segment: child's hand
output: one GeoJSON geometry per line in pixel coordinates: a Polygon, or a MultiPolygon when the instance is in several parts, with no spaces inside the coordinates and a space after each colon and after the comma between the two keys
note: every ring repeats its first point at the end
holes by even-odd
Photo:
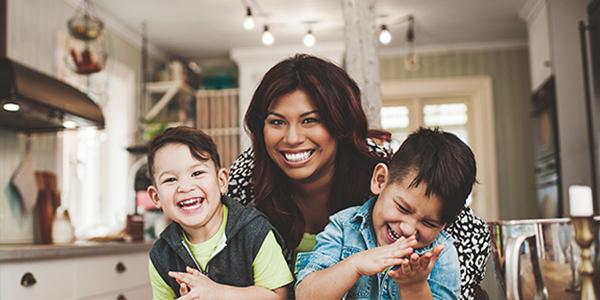
{"type": "Polygon", "coordinates": [[[388,274],[397,282],[400,287],[404,285],[409,285],[420,282],[425,282],[433,267],[436,261],[444,247],[443,245],[439,245],[431,251],[420,256],[414,252],[410,257],[410,258],[399,264],[397,269],[389,271],[388,274]]]}
{"type": "Polygon", "coordinates": [[[382,246],[357,253],[349,257],[350,263],[358,274],[366,276],[370,276],[383,271],[387,268],[394,265],[400,265],[403,261],[407,261],[405,257],[411,254],[414,249],[410,248],[416,245],[415,235],[408,238],[401,237],[393,243],[388,245],[382,246]]]}
{"type": "Polygon", "coordinates": [[[190,267],[186,267],[187,273],[179,272],[169,272],[168,275],[174,278],[180,285],[180,294],[183,296],[177,299],[179,300],[199,300],[205,297],[214,293],[217,288],[218,290],[218,284],[213,281],[205,275],[199,271],[190,267]]]}

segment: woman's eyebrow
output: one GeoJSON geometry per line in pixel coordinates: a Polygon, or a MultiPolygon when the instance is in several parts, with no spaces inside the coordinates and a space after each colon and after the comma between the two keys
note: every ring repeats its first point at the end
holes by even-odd
{"type": "MultiPolygon", "coordinates": [[[[317,114],[320,112],[317,110],[313,110],[311,111],[305,112],[300,115],[300,117],[304,117],[311,114],[317,114]]],[[[280,118],[284,118],[285,120],[285,116],[279,113],[272,111],[270,111],[266,114],[268,115],[272,115],[276,116],[280,118]]]]}

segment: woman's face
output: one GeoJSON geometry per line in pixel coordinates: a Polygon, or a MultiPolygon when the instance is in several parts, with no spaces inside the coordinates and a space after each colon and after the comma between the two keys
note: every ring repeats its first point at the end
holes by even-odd
{"type": "Polygon", "coordinates": [[[333,176],[337,146],[336,140],[332,137],[322,121],[319,112],[307,94],[301,90],[297,90],[279,98],[269,106],[263,129],[265,146],[268,154],[275,163],[290,179],[303,183],[309,183],[321,179],[326,176],[333,176]]]}

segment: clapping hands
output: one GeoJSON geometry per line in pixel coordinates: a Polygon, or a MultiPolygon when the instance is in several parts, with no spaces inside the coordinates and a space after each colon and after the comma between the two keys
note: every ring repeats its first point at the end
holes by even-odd
{"type": "Polygon", "coordinates": [[[199,271],[190,267],[186,267],[186,273],[182,272],[169,272],[168,275],[176,280],[180,285],[180,290],[179,292],[182,296],[177,300],[199,300],[204,299],[218,288],[218,284],[199,271]]]}
{"type": "Polygon", "coordinates": [[[407,258],[413,251],[412,247],[414,247],[417,243],[414,235],[407,238],[402,237],[395,241],[394,243],[360,252],[353,255],[348,258],[355,271],[359,274],[365,276],[371,276],[383,271],[392,266],[399,265],[408,260],[407,258]]]}
{"type": "Polygon", "coordinates": [[[442,245],[437,246],[431,251],[421,255],[413,253],[401,262],[396,269],[389,271],[388,274],[401,286],[426,281],[428,276],[431,272],[437,259],[445,246],[442,245]]]}

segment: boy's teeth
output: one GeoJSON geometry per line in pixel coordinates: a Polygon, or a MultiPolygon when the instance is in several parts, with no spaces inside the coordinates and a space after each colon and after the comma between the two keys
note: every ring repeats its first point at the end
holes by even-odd
{"type": "Polygon", "coordinates": [[[192,199],[188,199],[178,202],[178,206],[181,208],[187,209],[191,209],[199,207],[203,201],[203,198],[190,198],[192,199]]]}
{"type": "Polygon", "coordinates": [[[393,240],[396,240],[400,238],[400,235],[395,232],[389,225],[388,227],[390,235],[395,239],[393,240]]]}
{"type": "Polygon", "coordinates": [[[308,159],[312,153],[312,151],[308,150],[310,151],[306,151],[297,153],[284,153],[286,160],[291,161],[302,161],[308,159]]]}

